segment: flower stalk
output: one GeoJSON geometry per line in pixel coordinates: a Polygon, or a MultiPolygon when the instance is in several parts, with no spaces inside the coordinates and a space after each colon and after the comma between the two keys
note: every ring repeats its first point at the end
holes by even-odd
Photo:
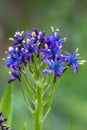
{"type": "Polygon", "coordinates": [[[42,123],[43,113],[43,101],[42,92],[42,88],[38,86],[37,89],[37,95],[35,107],[34,120],[34,130],[42,130],[42,126],[43,122],[42,123]]]}

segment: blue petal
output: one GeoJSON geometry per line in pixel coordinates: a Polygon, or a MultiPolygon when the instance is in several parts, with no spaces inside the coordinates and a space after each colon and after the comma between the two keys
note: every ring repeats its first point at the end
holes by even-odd
{"type": "Polygon", "coordinates": [[[42,74],[48,74],[54,72],[54,70],[49,69],[48,70],[44,70],[43,69],[42,74]]]}
{"type": "Polygon", "coordinates": [[[48,60],[42,60],[49,66],[51,66],[52,65],[50,61],[48,60]]]}
{"type": "Polygon", "coordinates": [[[73,71],[76,73],[78,73],[78,62],[76,65],[74,62],[73,67],[73,71]]]}

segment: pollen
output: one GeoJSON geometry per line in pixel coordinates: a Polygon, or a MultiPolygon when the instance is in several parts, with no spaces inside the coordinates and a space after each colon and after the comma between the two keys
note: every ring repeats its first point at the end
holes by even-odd
{"type": "Polygon", "coordinates": [[[24,48],[21,49],[24,50],[24,48]]]}
{"type": "Polygon", "coordinates": [[[14,39],[13,38],[9,38],[9,40],[13,41],[14,39]]]}
{"type": "Polygon", "coordinates": [[[45,46],[46,50],[48,47],[48,45],[46,43],[45,46]]]}
{"type": "Polygon", "coordinates": [[[39,42],[37,42],[38,47],[41,43],[39,42]]]}
{"type": "Polygon", "coordinates": [[[2,60],[5,60],[5,58],[2,58],[2,60]]]}
{"type": "Polygon", "coordinates": [[[34,32],[32,32],[32,36],[36,36],[36,33],[34,32]]]}

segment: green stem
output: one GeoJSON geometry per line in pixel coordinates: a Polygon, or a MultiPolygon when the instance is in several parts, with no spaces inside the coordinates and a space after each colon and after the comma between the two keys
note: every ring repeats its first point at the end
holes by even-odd
{"type": "Polygon", "coordinates": [[[41,87],[37,87],[37,102],[35,106],[34,120],[34,130],[42,130],[42,122],[43,124],[42,119],[43,109],[43,105],[42,92],[42,88],[41,87]]]}
{"type": "Polygon", "coordinates": [[[55,91],[58,86],[60,79],[58,79],[54,84],[52,87],[52,89],[49,95],[45,101],[44,100],[44,105],[47,104],[46,110],[43,117],[43,121],[44,121],[48,114],[51,108],[51,106],[53,99],[55,91]]]}

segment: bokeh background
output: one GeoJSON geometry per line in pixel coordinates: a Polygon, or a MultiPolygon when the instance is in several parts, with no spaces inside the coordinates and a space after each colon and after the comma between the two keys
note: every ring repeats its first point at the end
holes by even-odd
{"type": "MultiPolygon", "coordinates": [[[[7,85],[7,81],[9,77],[8,72],[8,70],[6,69],[4,61],[2,61],[2,58],[5,57],[5,50],[7,50],[8,46],[11,46],[11,42],[9,42],[8,38],[13,36],[15,31],[17,30],[31,31],[34,29],[32,28],[37,28],[42,31],[46,31],[47,36],[51,34],[51,30],[50,27],[53,26],[60,29],[61,37],[66,37],[68,38],[66,44],[64,45],[65,49],[71,52],[72,52],[78,47],[80,51],[81,57],[86,60],[87,60],[87,0],[0,0],[0,98],[2,97],[7,85]]],[[[87,64],[86,62],[84,66],[80,66],[78,75],[73,74],[72,69],[73,68],[70,69],[65,73],[55,94],[54,100],[51,111],[46,120],[44,124],[44,129],[42,130],[87,130],[87,64]]],[[[14,89],[14,97],[13,112],[13,116],[12,127],[16,130],[22,130],[23,122],[27,122],[29,130],[32,130],[33,126],[33,120],[31,115],[25,106],[22,94],[20,87],[20,84],[16,81],[14,89]]]]}

